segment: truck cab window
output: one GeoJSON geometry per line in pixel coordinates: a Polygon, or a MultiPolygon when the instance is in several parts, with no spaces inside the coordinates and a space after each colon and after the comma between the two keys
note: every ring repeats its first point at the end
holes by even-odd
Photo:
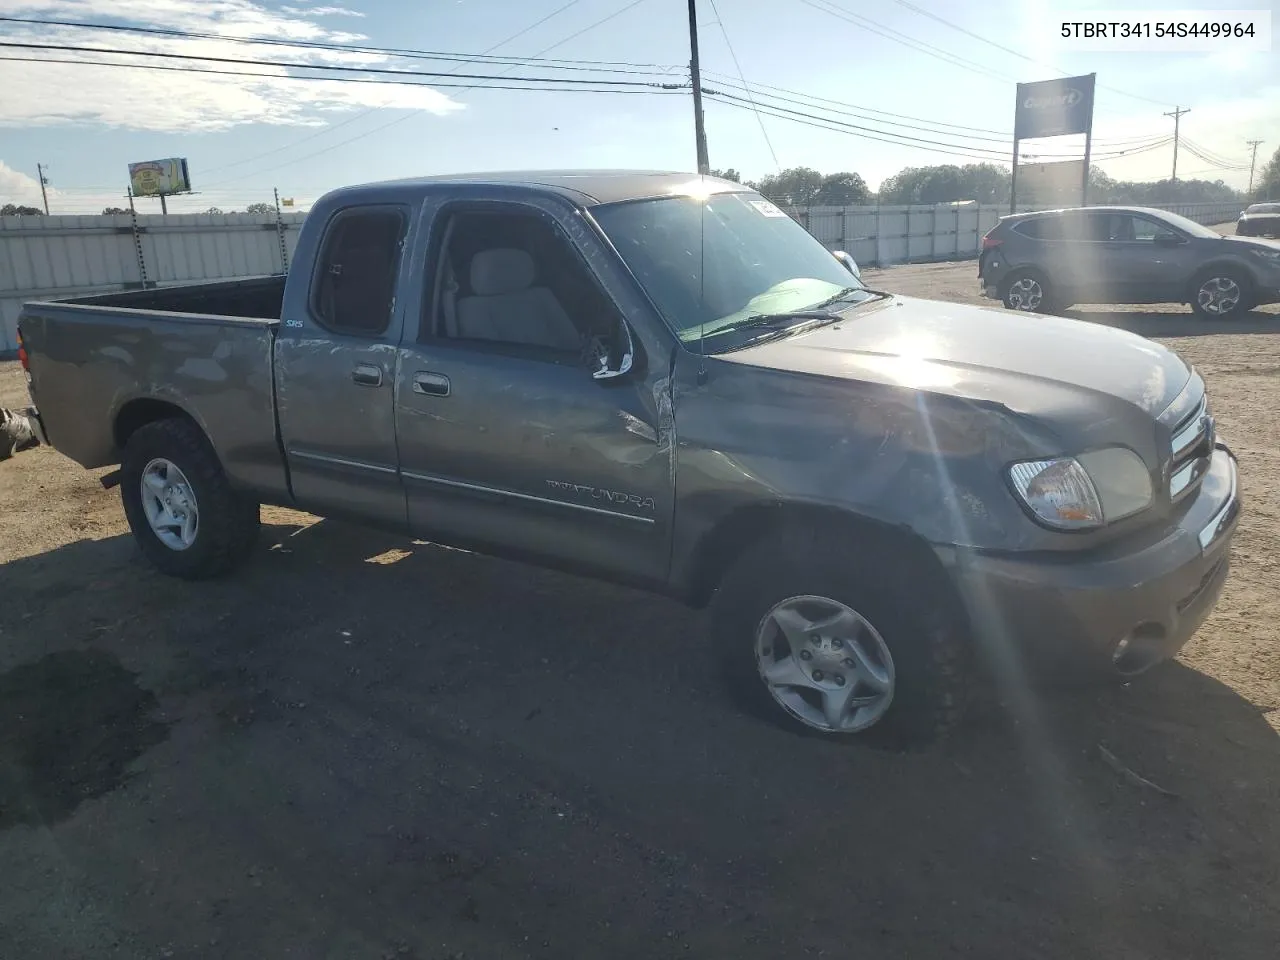
{"type": "Polygon", "coordinates": [[[321,324],[336,332],[376,338],[386,331],[390,322],[401,250],[407,221],[400,211],[391,208],[341,213],[329,227],[313,286],[313,311],[321,324]]]}
{"type": "Polygon", "coordinates": [[[551,223],[536,215],[507,212],[461,212],[451,216],[437,265],[438,276],[434,323],[424,324],[424,331],[440,339],[507,348],[532,357],[547,356],[579,357],[595,341],[606,341],[620,329],[612,304],[598,287],[575,251],[551,223]]]}

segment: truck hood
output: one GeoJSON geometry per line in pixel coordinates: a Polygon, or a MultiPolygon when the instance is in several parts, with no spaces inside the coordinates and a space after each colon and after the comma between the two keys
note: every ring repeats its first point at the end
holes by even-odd
{"type": "Polygon", "coordinates": [[[896,296],[847,310],[839,323],[723,355],[726,361],[815,375],[873,382],[1000,403],[1012,410],[1035,414],[1070,406],[1083,392],[1097,400],[1116,398],[1156,418],[1177,396],[1190,377],[1189,368],[1175,353],[1152,341],[1121,330],[1084,321],[896,296]]]}

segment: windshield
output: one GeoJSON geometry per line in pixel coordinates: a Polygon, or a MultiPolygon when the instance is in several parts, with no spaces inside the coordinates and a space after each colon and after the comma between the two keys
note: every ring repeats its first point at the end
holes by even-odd
{"type": "Polygon", "coordinates": [[[834,301],[860,302],[873,296],[835,257],[785,212],[755,193],[722,193],[706,199],[675,197],[601,205],[591,210],[594,217],[679,337],[686,342],[708,337],[708,349],[731,348],[726,336],[750,320],[808,310],[837,309],[834,301]]]}
{"type": "Polygon", "coordinates": [[[1165,222],[1181,230],[1191,236],[1203,238],[1220,238],[1220,234],[1192,220],[1177,214],[1162,211],[1158,214],[1165,222]]]}
{"type": "Polygon", "coordinates": [[[1280,203],[1261,203],[1251,205],[1245,212],[1248,214],[1271,214],[1280,213],[1280,203]]]}

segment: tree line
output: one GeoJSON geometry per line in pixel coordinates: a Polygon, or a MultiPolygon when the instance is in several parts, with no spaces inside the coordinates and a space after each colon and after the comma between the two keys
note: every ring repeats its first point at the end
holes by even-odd
{"type": "MultiPolygon", "coordinates": [[[[1007,204],[1010,198],[1011,180],[1010,171],[992,162],[961,165],[940,165],[906,168],[882,182],[879,191],[872,191],[859,174],[847,171],[825,174],[806,166],[789,168],[754,181],[747,180],[734,168],[710,171],[714,175],[752,187],[776,203],[791,206],[853,206],[873,204],[929,204],[968,200],[986,204],[1007,204]]],[[[1114,180],[1095,165],[1089,171],[1089,202],[1096,204],[1109,203],[1130,205],[1271,200],[1280,201],[1280,148],[1255,172],[1253,193],[1248,196],[1219,180],[1180,179],[1149,182],[1114,180]]],[[[43,215],[42,209],[9,203],[0,206],[0,215],[43,215]]],[[[274,214],[274,204],[261,202],[248,205],[244,212],[254,214],[274,214]]],[[[128,214],[128,209],[108,206],[102,214],[128,214]]],[[[206,213],[238,212],[211,207],[206,213]]]]}
{"type": "MultiPolygon", "coordinates": [[[[886,179],[877,191],[872,191],[859,174],[847,171],[825,174],[805,166],[789,168],[753,181],[744,179],[736,168],[710,171],[714,175],[752,187],[774,202],[789,206],[855,206],[879,203],[894,205],[947,203],[957,201],[973,201],[984,204],[1008,204],[1011,191],[1011,171],[994,163],[909,167],[886,179]]],[[[1115,180],[1098,167],[1089,167],[1089,203],[1144,205],[1179,203],[1280,200],[1280,148],[1257,172],[1250,197],[1220,180],[1166,179],[1153,182],[1115,180]]]]}

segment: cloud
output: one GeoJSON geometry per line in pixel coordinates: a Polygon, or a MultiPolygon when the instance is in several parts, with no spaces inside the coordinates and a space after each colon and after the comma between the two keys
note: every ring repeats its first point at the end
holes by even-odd
{"type": "Polygon", "coordinates": [[[337,16],[366,17],[365,13],[347,8],[336,6],[319,6],[307,9],[294,6],[283,6],[277,9],[284,13],[299,16],[337,16]]]}
{"type": "Polygon", "coordinates": [[[4,161],[0,159],[0,205],[7,203],[40,206],[41,202],[40,186],[36,178],[9,167],[4,161]]]}
{"type": "MultiPolygon", "coordinates": [[[[32,56],[73,63],[29,63],[3,60],[28,53],[11,47],[0,54],[0,126],[21,127],[98,124],[111,127],[161,132],[216,131],[247,123],[305,126],[323,125],[333,112],[362,108],[420,109],[443,115],[463,107],[442,91],[423,86],[290,79],[305,74],[288,67],[190,61],[147,59],[146,63],[178,69],[162,70],[86,65],[93,62],[138,63],[140,58],[59,51],[29,51],[32,56]],[[226,71],[218,74],[194,73],[185,67],[226,71]]],[[[136,25],[247,39],[284,39],[346,44],[368,39],[362,34],[329,30],[313,19],[348,8],[323,6],[272,9],[255,0],[0,0],[0,15],[47,19],[117,20],[136,25]]],[[[330,66],[383,67],[397,64],[394,58],[362,51],[298,49],[217,39],[191,39],[94,32],[76,28],[25,26],[11,30],[6,38],[18,42],[59,44],[330,66]]]]}

